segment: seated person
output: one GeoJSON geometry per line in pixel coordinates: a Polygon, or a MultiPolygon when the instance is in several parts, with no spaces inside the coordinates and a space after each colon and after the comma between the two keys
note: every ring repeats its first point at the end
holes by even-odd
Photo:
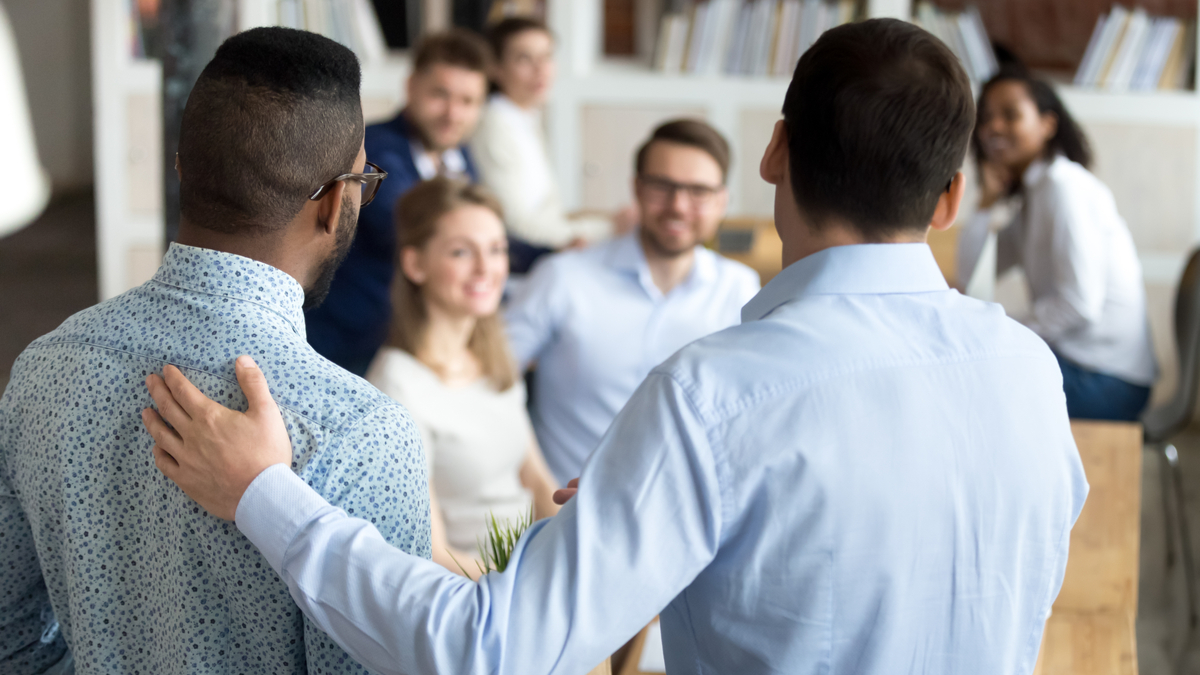
{"type": "Polygon", "coordinates": [[[1009,67],[983,86],[973,144],[981,182],[981,206],[959,239],[958,277],[964,285],[971,279],[990,227],[1004,227],[997,237],[997,275],[1017,265],[1024,269],[1031,295],[1031,314],[1022,321],[1048,343],[1060,362],[1069,415],[1076,418],[1136,421],[1145,407],[1158,373],[1149,327],[1143,278],[1133,240],[1108,188],[1089,171],[1091,153],[1087,139],[1050,85],[1033,78],[1021,68],[1009,67]],[[1024,203],[1009,222],[999,203],[1013,196],[1024,203]]]}
{"type": "Polygon", "coordinates": [[[497,195],[503,207],[509,233],[520,245],[513,252],[524,260],[514,259],[514,271],[524,273],[537,257],[552,250],[607,239],[613,235],[613,222],[599,218],[568,219],[560,201],[555,174],[547,153],[542,112],[555,76],[554,40],[545,24],[533,18],[511,17],[493,26],[488,33],[494,60],[492,79],[495,91],[489,99],[478,128],[471,140],[471,148],[478,164],[481,182],[497,195]]]}
{"type": "Polygon", "coordinates": [[[641,225],[631,233],[587,250],[565,252],[545,259],[533,271],[524,287],[515,295],[506,314],[510,342],[521,370],[535,362],[533,408],[535,429],[549,465],[560,485],[575,477],[618,412],[654,366],[691,341],[740,322],[741,307],[761,288],[758,275],[745,265],[727,259],[700,245],[714,236],[728,204],[725,184],[731,154],[726,140],[708,124],[695,120],[676,120],[659,126],[637,152],[635,192],[641,225]]]}
{"type": "Polygon", "coordinates": [[[178,159],[181,205],[179,234],[152,281],[76,315],[29,346],[18,359],[0,406],[0,673],[7,675],[133,673],[362,673],[364,669],[302,616],[281,580],[235,526],[203,510],[161,477],[147,458],[153,440],[140,430],[137,417],[150,402],[139,382],[168,363],[184,368],[204,392],[241,409],[246,403],[233,379],[264,376],[274,389],[295,450],[289,466],[325,498],[376,523],[389,544],[426,558],[429,554],[425,465],[416,428],[401,406],[314,352],[304,339],[304,307],[319,303],[353,236],[360,203],[369,201],[381,178],[365,163],[358,60],[349,49],[316,34],[283,28],[260,28],[236,34],[220,47],[191,90],[181,121],[178,159]],[[252,354],[262,370],[249,370],[233,360],[240,354],[252,354]]]}
{"type": "Polygon", "coordinates": [[[469,151],[463,144],[475,127],[486,96],[486,75],[491,53],[483,39],[466,30],[453,30],[424,37],[414,51],[412,73],[407,82],[407,104],[394,120],[366,127],[365,147],[368,154],[389,175],[376,200],[362,211],[358,233],[345,262],[335,276],[328,301],[306,313],[308,341],[319,354],[357,375],[364,375],[376,352],[387,337],[391,304],[390,293],[394,271],[395,239],[392,212],[397,199],[418,182],[442,175],[476,180],[476,171],[469,151]]]}
{"type": "Polygon", "coordinates": [[[453,571],[463,571],[476,578],[480,568],[473,563],[477,541],[485,539],[489,518],[516,520],[526,515],[532,502],[535,518],[549,517],[558,511],[551,498],[556,486],[539,452],[526,409],[525,388],[515,369],[497,310],[508,273],[505,234],[497,201],[483,189],[461,181],[439,178],[415,186],[397,205],[396,222],[400,271],[395,283],[391,333],[387,344],[378,352],[366,379],[407,408],[421,433],[428,462],[433,559],[453,571]]]}

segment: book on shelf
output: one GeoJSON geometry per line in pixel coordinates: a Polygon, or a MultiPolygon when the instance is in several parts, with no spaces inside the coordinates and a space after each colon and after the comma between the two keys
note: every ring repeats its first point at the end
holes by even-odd
{"type": "Polygon", "coordinates": [[[852,21],[855,17],[857,2],[853,0],[694,0],[690,2],[674,3],[661,19],[653,66],[662,72],[706,75],[769,76],[788,77],[799,58],[825,30],[852,21]]]}
{"type": "Polygon", "coordinates": [[[930,2],[917,2],[913,21],[947,45],[959,60],[972,83],[977,85],[991,78],[999,70],[995,54],[978,10],[973,5],[960,12],[942,10],[930,2]]]}
{"type": "Polygon", "coordinates": [[[1195,61],[1195,22],[1172,17],[1153,17],[1141,8],[1131,10],[1118,4],[1098,19],[1074,79],[1077,86],[1114,91],[1143,91],[1189,89],[1195,61]]]}

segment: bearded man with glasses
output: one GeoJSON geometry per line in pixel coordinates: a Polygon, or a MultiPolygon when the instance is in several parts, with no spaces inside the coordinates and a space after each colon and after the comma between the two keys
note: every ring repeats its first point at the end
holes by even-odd
{"type": "Polygon", "coordinates": [[[536,361],[532,405],[535,430],[547,462],[561,485],[576,476],[610,424],[651,369],[683,346],[706,335],[739,323],[741,307],[760,290],[760,279],[753,270],[701,246],[715,235],[727,207],[726,179],[730,160],[729,145],[719,132],[703,121],[683,119],[661,124],[636,153],[634,188],[641,224],[631,233],[592,248],[553,255],[536,266],[506,312],[511,346],[522,370],[536,361]]]}
{"type": "Polygon", "coordinates": [[[181,192],[181,228],[152,281],[74,316],[53,332],[37,340],[18,358],[0,406],[0,606],[0,673],[43,673],[356,673],[364,670],[303,616],[265,560],[237,529],[198,508],[144,459],[154,441],[139,429],[139,411],[151,402],[140,382],[169,363],[184,369],[210,395],[234,407],[247,405],[236,384],[235,356],[252,353],[277,392],[296,452],[292,465],[305,481],[332,501],[377,523],[393,546],[430,557],[426,467],[418,433],[406,411],[370,385],[320,356],[305,341],[305,309],[320,304],[355,235],[359,210],[373,199],[387,174],[365,159],[359,64],[349,49],[316,34],[281,28],[257,28],[232,37],[221,46],[190,93],[182,120],[177,161],[181,192]]]}

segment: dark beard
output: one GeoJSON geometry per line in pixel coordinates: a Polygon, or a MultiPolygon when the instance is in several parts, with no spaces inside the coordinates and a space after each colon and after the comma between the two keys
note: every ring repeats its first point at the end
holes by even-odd
{"type": "Polygon", "coordinates": [[[357,215],[348,196],[344,196],[340,208],[338,229],[336,234],[335,247],[321,264],[316,278],[309,288],[305,288],[304,311],[317,307],[326,299],[336,272],[348,254],[352,244],[357,225],[357,215]]]}
{"type": "Polygon", "coordinates": [[[681,250],[677,250],[666,247],[657,237],[654,231],[644,227],[639,228],[640,238],[643,244],[651,249],[659,256],[663,258],[676,258],[692,251],[694,247],[687,247],[681,250]]]}

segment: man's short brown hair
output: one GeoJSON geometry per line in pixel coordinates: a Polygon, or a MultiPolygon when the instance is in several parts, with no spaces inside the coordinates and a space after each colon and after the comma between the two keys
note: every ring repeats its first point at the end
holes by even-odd
{"type": "Polygon", "coordinates": [[[655,129],[648,140],[643,143],[636,154],[635,169],[637,174],[641,175],[645,167],[650,149],[653,144],[660,141],[674,143],[699,149],[710,155],[719,166],[722,174],[722,183],[727,182],[731,153],[729,144],[722,134],[704,121],[693,119],[679,119],[666,122],[655,129]]]}
{"type": "Polygon", "coordinates": [[[942,195],[963,164],[976,115],[972,87],[958,59],[940,39],[907,21],[876,19],[830,29],[799,59],[782,110],[788,137],[790,176],[796,203],[816,229],[837,218],[847,221],[869,241],[883,241],[898,232],[925,230],[942,195]]]}
{"type": "Polygon", "coordinates": [[[423,72],[434,65],[442,64],[486,74],[491,64],[490,48],[483,38],[470,30],[459,28],[454,28],[424,36],[417,45],[414,52],[413,72],[423,72]]]}

